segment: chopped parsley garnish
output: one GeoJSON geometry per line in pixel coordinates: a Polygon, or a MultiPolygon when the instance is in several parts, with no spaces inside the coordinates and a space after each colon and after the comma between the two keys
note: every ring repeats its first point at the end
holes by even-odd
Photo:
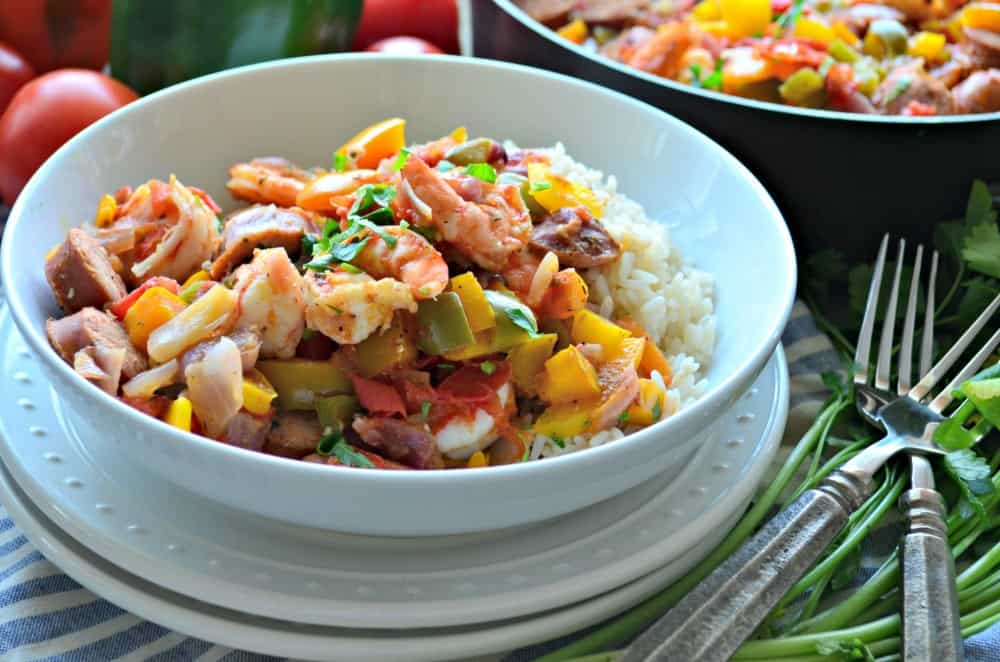
{"type": "Polygon", "coordinates": [[[312,257],[317,241],[316,236],[307,233],[303,235],[301,242],[301,251],[303,257],[312,257]]]}
{"type": "Polygon", "coordinates": [[[392,169],[393,172],[399,172],[405,165],[407,161],[411,154],[412,153],[408,150],[404,148],[401,149],[394,162],[392,169]]]}
{"type": "Polygon", "coordinates": [[[356,199],[349,211],[349,217],[354,216],[358,216],[360,212],[364,212],[374,205],[381,207],[387,207],[396,196],[396,189],[390,184],[381,183],[379,184],[366,184],[358,188],[355,192],[356,199]]]}
{"type": "Polygon", "coordinates": [[[509,319],[517,326],[528,332],[529,336],[533,337],[537,337],[541,334],[538,331],[536,321],[530,313],[521,308],[509,308],[504,311],[509,319]]]}
{"type": "Polygon", "coordinates": [[[397,238],[389,234],[380,226],[366,217],[360,217],[353,220],[354,222],[361,226],[370,230],[380,237],[390,248],[395,247],[397,238]]]}
{"type": "Polygon", "coordinates": [[[406,221],[404,220],[399,223],[399,227],[403,230],[407,230],[410,228],[410,224],[406,221]]]}
{"type": "Polygon", "coordinates": [[[891,103],[897,99],[909,89],[913,81],[912,77],[907,75],[902,75],[898,80],[886,98],[886,103],[891,103]]]}
{"type": "Polygon", "coordinates": [[[351,446],[341,437],[331,448],[331,453],[343,466],[362,468],[374,468],[375,466],[369,458],[351,446]]]}
{"type": "Polygon", "coordinates": [[[714,70],[707,76],[703,77],[703,71],[700,65],[696,63],[691,65],[689,69],[691,73],[692,77],[691,85],[699,88],[719,91],[722,87],[723,73],[723,59],[716,60],[714,70]]]}
{"type": "Polygon", "coordinates": [[[321,237],[317,239],[307,235],[302,239],[303,256],[314,258],[305,264],[305,268],[320,272],[354,260],[368,242],[370,237],[358,236],[368,231],[378,235],[390,248],[395,247],[397,238],[385,231],[382,226],[393,224],[394,214],[388,206],[395,197],[396,193],[395,188],[388,184],[367,184],[357,189],[355,201],[348,213],[346,229],[341,230],[339,222],[335,219],[327,219],[324,225],[321,237]]]}
{"type": "Polygon", "coordinates": [[[565,443],[564,439],[558,436],[552,436],[550,438],[554,444],[561,448],[565,448],[565,443]]]}
{"type": "Polygon", "coordinates": [[[782,31],[788,30],[792,28],[801,16],[805,4],[805,0],[793,0],[790,7],[776,19],[776,23],[782,31]]]}
{"type": "Polygon", "coordinates": [[[340,243],[330,247],[329,252],[325,255],[343,263],[347,263],[356,258],[362,249],[367,245],[370,238],[366,237],[360,241],[355,241],[348,243],[340,243]]]}
{"type": "Polygon", "coordinates": [[[436,241],[437,237],[435,230],[431,227],[414,226],[410,226],[409,230],[410,229],[423,237],[432,243],[436,241]]]}
{"type": "Polygon", "coordinates": [[[346,154],[338,152],[334,154],[333,161],[333,166],[336,172],[343,172],[347,170],[348,164],[348,160],[346,154]]]}
{"type": "Polygon", "coordinates": [[[618,418],[618,425],[621,426],[625,425],[629,419],[629,414],[627,410],[621,413],[618,418]]]}
{"type": "Polygon", "coordinates": [[[311,340],[315,333],[314,329],[305,328],[303,332],[302,339],[303,341],[307,341],[311,340]]]}
{"type": "Polygon", "coordinates": [[[456,166],[448,160],[443,160],[438,163],[437,168],[438,171],[444,173],[453,170],[456,166]]]}
{"type": "Polygon", "coordinates": [[[491,375],[495,373],[497,366],[495,362],[489,361],[485,361],[480,364],[480,368],[483,373],[487,375],[491,375]]]}
{"type": "Polygon", "coordinates": [[[421,417],[424,421],[428,419],[431,407],[431,401],[423,401],[421,404],[421,417]]]}
{"type": "Polygon", "coordinates": [[[318,443],[316,449],[316,453],[322,456],[328,456],[332,455],[334,445],[343,440],[343,436],[339,433],[331,433],[322,437],[318,443]]]}
{"type": "Polygon", "coordinates": [[[363,270],[357,267],[352,264],[345,262],[339,266],[346,271],[352,273],[357,274],[364,273],[363,270]]]}
{"type": "Polygon", "coordinates": [[[486,163],[474,163],[466,166],[466,173],[476,178],[491,184],[496,182],[497,178],[497,173],[493,167],[486,163]]]}
{"type": "Polygon", "coordinates": [[[552,187],[551,182],[545,181],[536,181],[531,184],[530,188],[531,192],[539,192],[551,189],[552,187]]]}
{"type": "Polygon", "coordinates": [[[657,400],[652,409],[652,413],[653,421],[655,422],[660,420],[662,416],[662,397],[658,397],[657,400]]]}

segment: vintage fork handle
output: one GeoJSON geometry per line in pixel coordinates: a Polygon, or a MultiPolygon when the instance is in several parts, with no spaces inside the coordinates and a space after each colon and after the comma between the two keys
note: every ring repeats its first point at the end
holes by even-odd
{"type": "Polygon", "coordinates": [[[799,580],[846,524],[848,517],[872,492],[871,478],[835,471],[815,488],[807,491],[773,519],[632,644],[618,662],[725,662],[754,631],[795,582],[799,580]]]}
{"type": "Polygon", "coordinates": [[[918,662],[930,660],[937,662],[958,662],[965,659],[962,644],[954,562],[947,539],[947,527],[944,517],[945,510],[942,497],[934,489],[916,488],[905,492],[899,502],[910,522],[910,527],[901,544],[902,584],[903,662],[918,662]]]}

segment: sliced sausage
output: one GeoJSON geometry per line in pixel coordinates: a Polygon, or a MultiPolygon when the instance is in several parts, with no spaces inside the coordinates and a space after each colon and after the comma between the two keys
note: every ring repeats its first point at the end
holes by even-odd
{"type": "Polygon", "coordinates": [[[108,254],[95,238],[79,228],[75,228],[69,231],[66,239],[46,262],[45,269],[46,277],[61,309],[67,313],[73,313],[89,306],[102,307],[106,304],[123,298],[127,293],[123,280],[115,271],[108,254]]]}
{"type": "Polygon", "coordinates": [[[517,4],[534,19],[550,27],[557,28],[567,23],[569,14],[578,0],[517,0],[517,4]]]}
{"type": "Polygon", "coordinates": [[[229,421],[224,432],[220,438],[224,443],[255,451],[260,451],[264,448],[266,440],[271,429],[274,412],[273,408],[267,416],[257,416],[245,411],[240,411],[229,421]]]}
{"type": "Polygon", "coordinates": [[[353,428],[360,436],[364,443],[390,459],[418,469],[434,469],[443,467],[443,460],[428,426],[388,417],[358,417],[353,423],[353,428]]]}
{"type": "Polygon", "coordinates": [[[531,246],[538,251],[551,251],[558,257],[560,266],[579,268],[588,268],[602,265],[618,259],[621,254],[621,246],[610,235],[601,223],[582,207],[560,209],[544,218],[532,231],[531,246]]]}
{"type": "Polygon", "coordinates": [[[264,449],[267,453],[280,456],[300,459],[315,452],[318,443],[323,436],[323,427],[314,413],[288,411],[280,414],[276,417],[267,436],[264,449]]]}
{"type": "Polygon", "coordinates": [[[955,103],[950,91],[941,81],[913,68],[897,69],[889,74],[876,90],[872,99],[875,105],[888,114],[900,114],[912,101],[935,108],[936,115],[947,115],[955,113],[955,103]]]}
{"type": "MultiPolygon", "coordinates": [[[[389,460],[369,451],[359,449],[357,450],[370,460],[376,469],[401,470],[409,470],[412,468],[390,460],[389,460]]],[[[341,466],[344,464],[334,456],[325,456],[315,453],[313,453],[301,459],[306,462],[334,466],[341,466]]]]}
{"type": "Polygon", "coordinates": [[[620,27],[627,23],[635,20],[641,12],[650,6],[650,0],[580,0],[571,14],[572,18],[578,18],[591,25],[602,25],[610,27],[620,27]]]}
{"type": "Polygon", "coordinates": [[[311,216],[302,210],[280,208],[273,205],[256,205],[236,212],[229,217],[225,224],[222,253],[216,258],[211,267],[210,274],[213,279],[219,280],[236,266],[251,256],[256,247],[282,247],[290,254],[295,254],[300,250],[302,238],[305,233],[317,234],[319,230],[313,222],[311,216]]]}
{"type": "Polygon", "coordinates": [[[120,347],[111,348],[99,345],[91,345],[76,352],[73,359],[73,367],[76,372],[112,396],[116,396],[119,387],[126,350],[120,347]]]}
{"type": "Polygon", "coordinates": [[[50,343],[63,359],[72,365],[77,352],[87,347],[98,347],[104,350],[123,349],[124,353],[121,374],[127,380],[146,370],[148,364],[144,355],[133,346],[122,324],[111,315],[90,307],[58,320],[51,319],[46,322],[46,332],[50,343]]]}
{"type": "Polygon", "coordinates": [[[961,83],[952,89],[952,93],[956,103],[957,112],[964,113],[983,113],[1000,111],[1000,69],[992,69],[974,73],[961,83]]]}

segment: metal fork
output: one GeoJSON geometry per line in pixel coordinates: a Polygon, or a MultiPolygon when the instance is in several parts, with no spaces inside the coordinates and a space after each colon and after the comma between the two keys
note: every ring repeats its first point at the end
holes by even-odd
{"type": "MultiPolygon", "coordinates": [[[[1000,328],[936,397],[930,391],[945,377],[1000,306],[998,295],[967,331],[923,377],[900,398],[888,390],[895,313],[887,317],[888,332],[883,329],[873,386],[868,384],[868,364],[876,314],[866,312],[858,343],[859,375],[857,389],[863,399],[860,404],[885,429],[886,435],[790,504],[654,624],[626,650],[619,662],[722,662],[729,659],[846,525],[849,516],[872,494],[874,473],[896,453],[939,454],[943,452],[931,439],[943,417],[941,413],[952,400],[951,391],[976,372],[1000,341],[1000,328]]],[[[881,247],[867,308],[876,307],[888,240],[886,236],[881,247]]],[[[917,531],[922,531],[925,514],[919,499],[910,507],[917,531]]],[[[928,473],[918,459],[917,479],[925,486],[928,473]]],[[[912,328],[909,333],[912,356],[912,328]]],[[[911,616],[911,625],[920,622],[911,616]]],[[[939,659],[934,656],[914,659],[939,659]]]]}

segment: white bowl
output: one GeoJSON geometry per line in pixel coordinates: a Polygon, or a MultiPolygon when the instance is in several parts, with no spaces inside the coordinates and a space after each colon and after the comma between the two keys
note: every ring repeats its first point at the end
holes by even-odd
{"type": "Polygon", "coordinates": [[[707,427],[747,389],[772,354],[791,309],[796,283],[795,259],[789,234],[775,203],[748,170],[711,140],[667,114],[620,94],[562,76],[508,64],[451,57],[393,57],[381,55],[340,55],[290,60],[242,68],[191,81],[140,100],[95,124],[60,149],[31,179],[12,210],[2,245],[2,277],[15,323],[41,360],[57,391],[93,432],[87,443],[110,444],[168,480],[205,497],[261,515],[306,525],[362,534],[408,536],[450,534],[497,529],[555,517],[612,497],[660,473],[678,471],[707,427]],[[407,117],[409,142],[432,139],[465,124],[473,134],[509,138],[525,146],[564,143],[575,159],[618,176],[620,190],[644,204],[651,218],[671,223],[674,241],[697,266],[714,274],[717,282],[717,341],[706,394],[696,403],[667,420],[612,444],[549,460],[472,471],[380,472],[314,465],[243,450],[179,431],[140,413],[86,383],[50,349],[44,333],[45,318],[60,315],[43,274],[44,255],[72,227],[91,219],[100,194],[174,172],[182,181],[205,188],[219,200],[230,200],[223,186],[230,163],[257,155],[283,155],[302,164],[326,164],[336,145],[360,128],[388,116],[407,117]]]}

